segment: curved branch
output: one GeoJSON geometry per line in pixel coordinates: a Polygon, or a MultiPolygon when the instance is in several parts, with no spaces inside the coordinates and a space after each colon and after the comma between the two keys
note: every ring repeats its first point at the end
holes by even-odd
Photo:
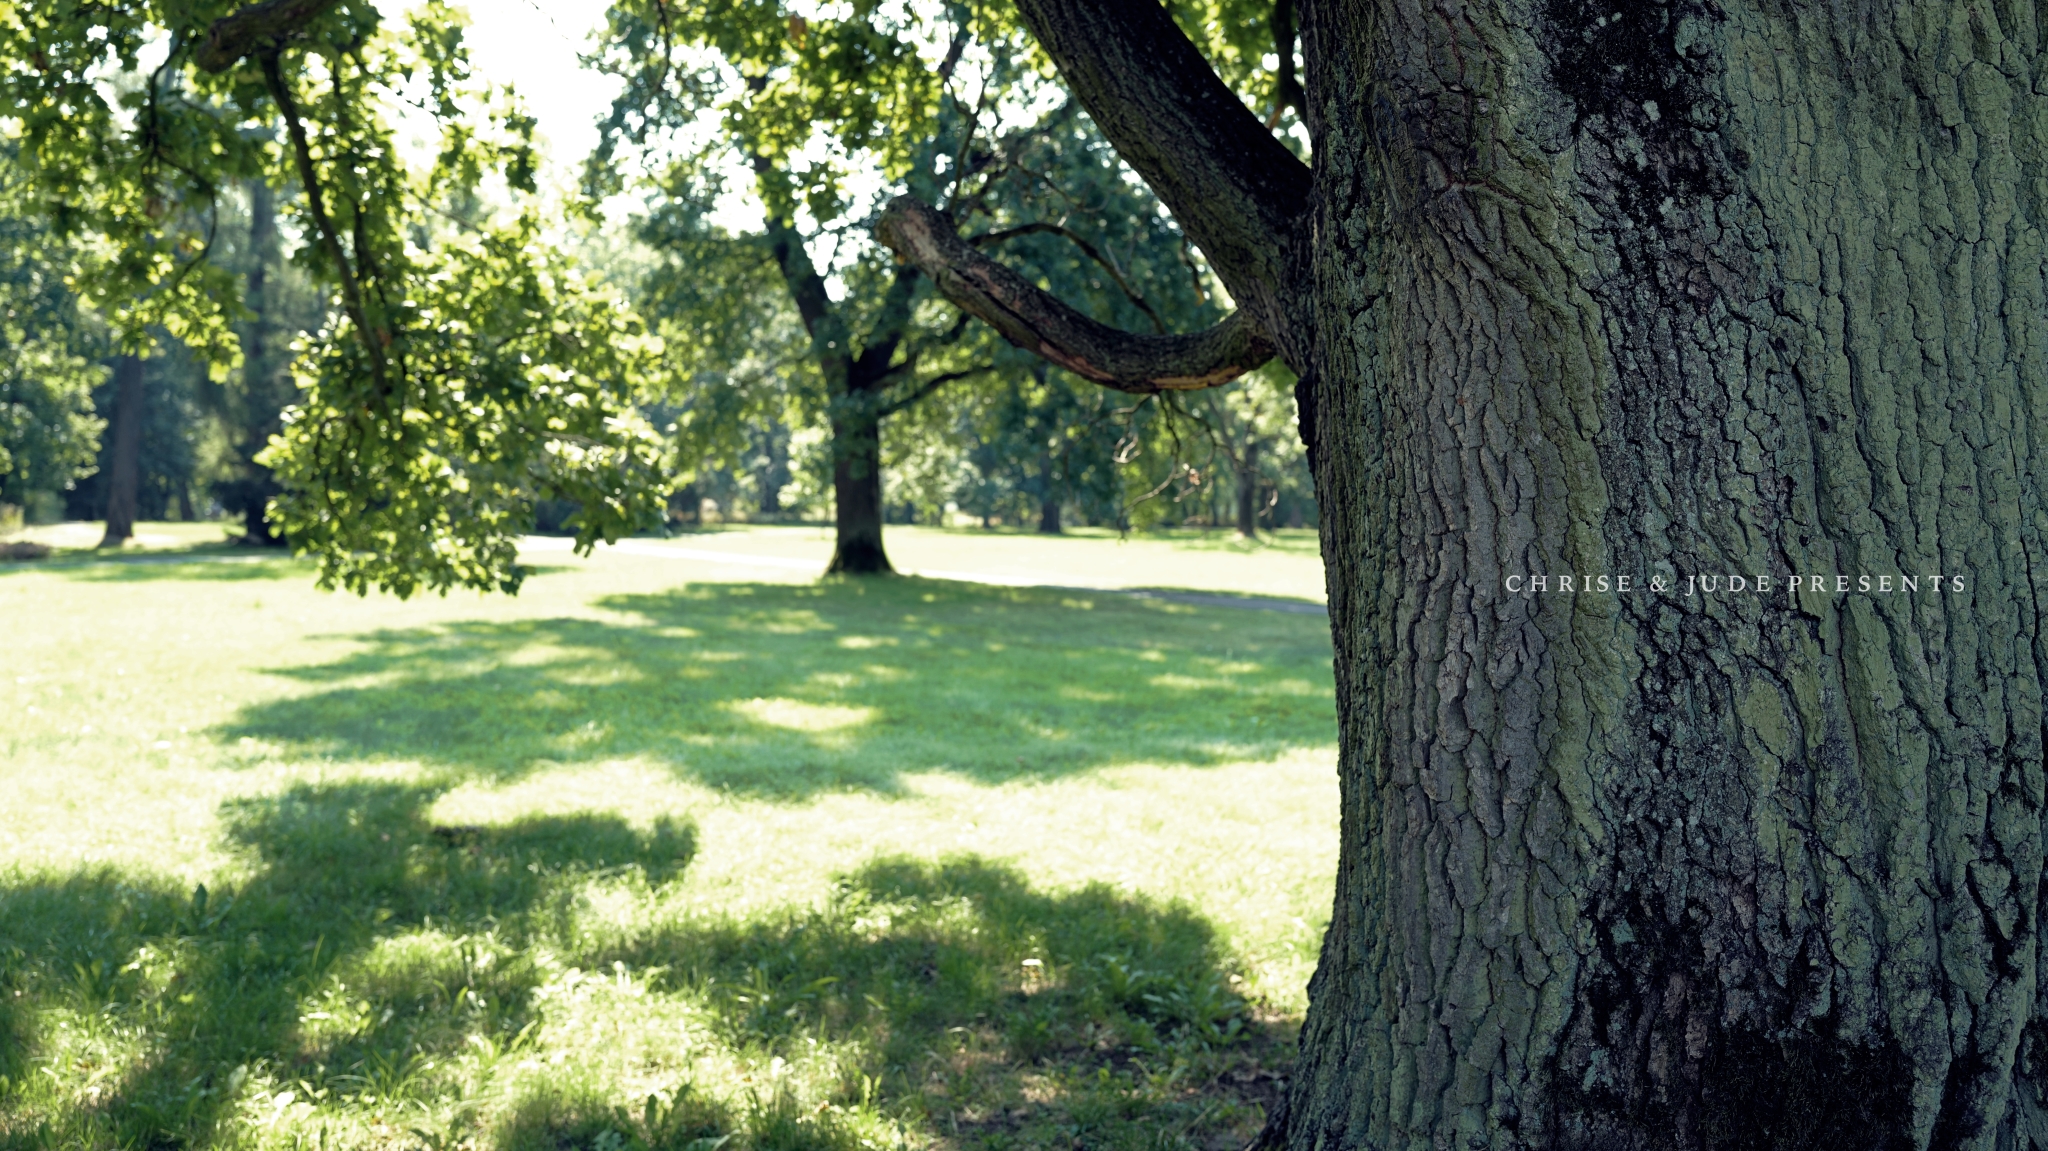
{"type": "Polygon", "coordinates": [[[1138,335],[1110,328],[1078,312],[1013,271],[985,257],[962,239],[944,214],[906,195],[889,203],[876,226],[877,240],[930,276],[942,294],[964,310],[988,322],[1009,341],[1091,381],[1118,390],[1140,394],[1206,388],[1225,384],[1272,358],[1275,349],[1263,328],[1240,310],[1206,332],[1188,335],[1138,335]]]}
{"type": "Polygon", "coordinates": [[[334,4],[337,0],[265,0],[240,9],[213,22],[193,58],[204,71],[215,73],[224,71],[246,56],[261,56],[277,48],[334,4]]]}
{"type": "Polygon", "coordinates": [[[308,208],[327,253],[335,263],[345,309],[360,334],[369,358],[373,381],[380,396],[390,395],[384,346],[390,339],[388,331],[370,325],[355,271],[349,261],[327,209],[307,137],[289,82],[283,75],[277,52],[268,52],[259,57],[266,85],[284,118],[308,208]]]}
{"type": "Polygon", "coordinates": [[[1121,156],[1141,176],[1200,247],[1235,299],[1271,324],[1278,321],[1288,282],[1287,251],[1310,200],[1312,174],[1232,93],[1157,0],[1018,0],[1018,11],[1071,90],[1121,156]]]}

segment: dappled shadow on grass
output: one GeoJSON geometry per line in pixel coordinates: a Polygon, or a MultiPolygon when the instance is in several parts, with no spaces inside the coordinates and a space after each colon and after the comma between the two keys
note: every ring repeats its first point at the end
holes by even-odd
{"type": "Polygon", "coordinates": [[[1238,1146],[1259,1123],[1283,1062],[1284,1028],[1263,1024],[1235,991],[1230,958],[1199,914],[1100,885],[1062,893],[1036,890],[1016,870],[968,856],[935,863],[885,858],[841,878],[825,904],[743,919],[679,909],[664,895],[694,851],[690,829],[662,823],[641,831],[603,814],[540,815],[497,827],[435,827],[425,815],[436,789],[379,781],[297,788],[228,807],[229,837],[254,864],[247,880],[192,891],[106,867],[58,877],[0,878],[0,1147],[431,1146],[524,1149],[831,1151],[944,1135],[962,1148],[1238,1146]],[[593,899],[627,911],[599,916],[593,899]]]}
{"type": "MultiPolygon", "coordinates": [[[[620,1012],[655,1013],[685,1005],[666,1027],[684,1035],[707,1030],[750,1071],[685,1071],[643,1096],[620,1098],[614,1084],[555,1082],[523,1093],[494,1138],[501,1151],[613,1147],[688,1148],[696,1140],[734,1139],[731,1148],[846,1148],[897,1145],[896,1135],[948,1135],[959,1148],[1240,1147],[1257,1129],[1278,1086],[1291,1028],[1264,1022],[1234,990],[1234,973],[1208,922],[1191,910],[1095,885],[1069,892],[1036,891],[1015,869],[973,857],[940,862],[882,859],[841,878],[827,906],[748,919],[679,917],[615,937],[592,937],[572,970],[536,994],[552,1041],[583,1049],[632,1030],[620,1012]]],[[[622,1061],[658,1063],[693,1040],[644,1040],[622,1061]]]]}
{"type": "Polygon", "coordinates": [[[22,1035],[14,1067],[38,1063],[66,1072],[46,1078],[0,1070],[0,1146],[193,1146],[207,1142],[258,1073],[275,1085],[310,1079],[323,1092],[376,1092],[480,1032],[517,1031],[536,975],[530,963],[495,961],[566,918],[579,882],[596,873],[631,873],[658,884],[684,868],[695,848],[691,830],[663,822],[643,833],[608,815],[538,816],[497,828],[435,828],[424,817],[436,788],[373,782],[306,788],[230,805],[230,838],[253,854],[259,868],[245,884],[189,891],[108,869],[0,883],[0,990],[12,1013],[0,1019],[22,1035]],[[330,1004],[338,972],[379,1000],[345,996],[330,1004]]]}
{"type": "Polygon", "coordinates": [[[463,623],[372,633],[361,651],[332,663],[277,671],[318,690],[249,707],[216,735],[269,741],[297,754],[414,760],[489,776],[513,775],[540,764],[641,757],[712,785],[761,795],[797,796],[832,788],[893,789],[902,773],[944,769],[985,781],[1052,776],[1117,762],[1211,765],[1328,744],[1333,733],[1327,626],[1320,619],[1132,600],[1121,596],[894,579],[815,584],[707,584],[659,595],[619,595],[598,602],[615,617],[463,623]]]}

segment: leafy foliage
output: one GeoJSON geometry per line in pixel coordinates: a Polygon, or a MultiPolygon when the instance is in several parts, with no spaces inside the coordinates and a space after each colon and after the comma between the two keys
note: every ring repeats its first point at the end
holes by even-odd
{"type": "Polygon", "coordinates": [[[103,339],[63,282],[64,252],[41,223],[11,211],[0,217],[0,503],[22,504],[31,492],[57,492],[93,469],[102,422],[92,411],[90,390],[108,374],[93,358],[103,339]]]}
{"type": "Polygon", "coordinates": [[[421,585],[516,588],[524,574],[515,562],[516,535],[530,524],[534,498],[568,499],[583,507],[578,539],[612,538],[655,514],[657,449],[646,423],[623,403],[659,349],[636,317],[590,276],[531,242],[535,221],[528,216],[517,231],[452,239],[441,250],[452,259],[411,285],[407,375],[423,385],[389,401],[381,419],[359,419],[362,385],[368,374],[360,341],[328,338],[301,364],[307,393],[268,459],[285,476],[289,492],[277,502],[281,524],[291,538],[321,555],[323,580],[361,592],[375,584],[406,595],[421,585]]]}
{"type": "Polygon", "coordinates": [[[242,354],[232,325],[246,316],[239,279],[212,257],[227,192],[245,180],[301,188],[290,204],[304,243],[293,256],[329,294],[330,319],[311,337],[298,370],[302,407],[266,459],[288,486],[277,515],[298,545],[320,556],[323,582],[356,590],[519,586],[512,536],[531,522],[536,498],[576,499],[580,545],[615,537],[651,519],[660,502],[650,442],[622,404],[646,348],[636,321],[547,249],[533,203],[532,117],[469,80],[459,13],[437,0],[415,7],[398,30],[385,28],[374,5],[356,0],[325,5],[284,45],[210,74],[195,56],[212,22],[241,6],[216,0],[67,1],[0,10],[0,88],[16,109],[24,164],[59,231],[79,238],[86,256],[80,279],[126,346],[141,349],[159,327],[229,372],[242,354]],[[407,106],[441,127],[438,151],[424,171],[408,165],[383,112],[407,106]]]}

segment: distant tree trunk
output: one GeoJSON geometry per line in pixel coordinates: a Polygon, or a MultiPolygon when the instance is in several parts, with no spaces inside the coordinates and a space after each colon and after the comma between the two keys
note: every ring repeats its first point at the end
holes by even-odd
{"type": "Polygon", "coordinates": [[[176,496],[180,519],[186,522],[194,522],[197,518],[196,511],[191,495],[191,487],[189,481],[181,480],[178,486],[176,496]]]}
{"type": "Polygon", "coordinates": [[[144,365],[141,356],[121,355],[117,360],[114,372],[116,391],[107,486],[106,529],[99,547],[118,547],[132,536],[137,510],[140,480],[140,448],[145,399],[144,365]]]}
{"type": "Polygon", "coordinates": [[[698,524],[702,522],[702,494],[697,485],[693,482],[684,485],[670,494],[668,501],[668,516],[671,522],[698,524]]]}
{"type": "Polygon", "coordinates": [[[1258,492],[1260,480],[1258,468],[1260,445],[1256,438],[1247,442],[1238,470],[1236,499],[1237,529],[1242,537],[1253,540],[1257,537],[1258,492]]]}
{"type": "Polygon", "coordinates": [[[880,422],[873,393],[864,390],[853,392],[834,405],[832,421],[833,442],[836,542],[828,572],[838,574],[879,574],[893,571],[883,547],[883,492],[881,472],[880,422]]]}
{"type": "Polygon", "coordinates": [[[276,323],[267,274],[269,263],[278,246],[273,190],[260,179],[248,183],[251,210],[250,233],[251,260],[246,282],[245,303],[253,315],[246,329],[242,408],[243,440],[241,446],[243,478],[235,492],[244,519],[244,543],[274,546],[285,543],[267,520],[268,500],[280,490],[270,470],[253,461],[280,426],[270,402],[279,365],[273,361],[273,339],[276,323]]]}
{"type": "Polygon", "coordinates": [[[1062,533],[1061,513],[1058,486],[1056,480],[1056,463],[1050,456],[1043,461],[1040,477],[1041,488],[1038,531],[1042,534],[1056,535],[1062,533]]]}
{"type": "Polygon", "coordinates": [[[759,475],[759,488],[758,505],[760,514],[765,518],[780,516],[781,510],[780,493],[787,480],[788,449],[783,437],[784,427],[778,422],[772,422],[765,431],[766,465],[759,475]]]}

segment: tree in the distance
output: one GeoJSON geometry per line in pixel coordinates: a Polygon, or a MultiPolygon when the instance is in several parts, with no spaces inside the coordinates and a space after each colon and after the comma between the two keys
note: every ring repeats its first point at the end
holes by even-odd
{"type": "MultiPolygon", "coordinates": [[[[69,257],[43,224],[28,217],[19,205],[9,203],[0,218],[0,503],[23,509],[32,504],[52,504],[79,479],[93,471],[104,421],[93,409],[90,392],[108,373],[98,361],[105,339],[64,283],[69,257]]],[[[0,197],[19,191],[19,182],[10,164],[0,197]]]]}
{"type": "Polygon", "coordinates": [[[898,200],[880,233],[960,303],[1018,342],[1103,383],[1139,388],[1240,371],[1274,354],[1300,376],[1301,426],[1313,454],[1336,657],[1342,810],[1339,885],[1286,1106],[1273,1112],[1264,1142],[1294,1148],[2048,1147],[2048,987],[2041,979],[2044,784],[2043,470],[2048,467],[2048,277],[2043,258],[2043,43],[2031,9],[1940,1],[1887,6],[1534,2],[1429,7],[1346,0],[1303,7],[1303,98],[1314,169],[1276,142],[1157,4],[1019,0],[1024,18],[1082,104],[1200,246],[1240,309],[1211,332],[1172,340],[1102,330],[972,249],[929,207],[898,200]]]}
{"type": "Polygon", "coordinates": [[[235,369],[246,284],[216,253],[224,201],[249,180],[294,186],[295,260],[326,296],[327,317],[295,364],[303,395],[275,444],[257,462],[277,469],[286,490],[269,506],[293,543],[320,556],[322,582],[355,590],[519,586],[516,539],[545,497],[578,503],[579,547],[650,523],[661,501],[652,442],[625,403],[652,348],[632,311],[545,241],[534,197],[533,120],[506,96],[470,82],[459,12],[429,0],[387,24],[374,5],[327,0],[54,0],[0,8],[0,86],[28,190],[62,238],[85,238],[75,279],[109,324],[123,353],[144,354],[160,331],[208,360],[216,378],[235,369]],[[441,129],[432,164],[408,166],[385,116],[402,99],[441,129]]]}
{"type": "MultiPolygon", "coordinates": [[[[829,571],[886,572],[883,481],[893,424],[921,420],[917,435],[953,423],[951,409],[926,418],[934,406],[974,404],[974,390],[1025,367],[947,306],[934,305],[920,271],[872,248],[865,231],[877,205],[871,184],[943,200],[976,227],[975,243],[1011,254],[1090,309],[1116,322],[1157,322],[1160,315],[1205,310],[1191,282],[1182,238],[1142,189],[1132,187],[1094,127],[1044,83],[1020,31],[1005,13],[949,4],[930,16],[866,0],[832,15],[800,14],[779,0],[739,0],[703,5],[634,0],[613,5],[602,62],[626,80],[592,169],[594,190],[652,189],[643,236],[669,258],[650,280],[648,309],[676,327],[689,348],[685,429],[739,428],[733,417],[788,410],[789,400],[829,427],[836,545],[829,571]],[[717,223],[720,196],[745,190],[759,208],[759,226],[717,223]],[[760,285],[775,279],[802,335],[792,342],[760,285]]],[[[713,436],[727,459],[737,430],[713,436]]]]}

